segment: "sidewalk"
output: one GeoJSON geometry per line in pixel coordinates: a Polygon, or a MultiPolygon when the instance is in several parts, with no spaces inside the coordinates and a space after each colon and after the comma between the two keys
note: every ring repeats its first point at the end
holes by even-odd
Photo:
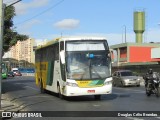
{"type": "Polygon", "coordinates": [[[18,105],[17,105],[9,99],[10,98],[6,96],[8,95],[2,94],[1,99],[1,105],[0,114],[0,118],[5,119],[11,119],[11,117],[3,117],[8,115],[5,114],[5,112],[19,112],[19,111],[21,107],[18,105]]]}
{"type": "Polygon", "coordinates": [[[1,104],[1,111],[13,111],[18,112],[19,110],[19,106],[17,105],[8,98],[7,95],[3,94],[2,93],[1,104]]]}

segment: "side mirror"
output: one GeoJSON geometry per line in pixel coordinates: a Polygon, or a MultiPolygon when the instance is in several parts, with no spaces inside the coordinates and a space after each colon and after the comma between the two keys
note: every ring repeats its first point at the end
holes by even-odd
{"type": "Polygon", "coordinates": [[[60,57],[62,64],[65,64],[65,53],[63,49],[61,52],[60,50],[60,57]]]}

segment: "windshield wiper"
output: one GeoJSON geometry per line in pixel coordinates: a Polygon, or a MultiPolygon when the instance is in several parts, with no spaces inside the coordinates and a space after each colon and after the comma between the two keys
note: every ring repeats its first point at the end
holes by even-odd
{"type": "Polygon", "coordinates": [[[95,70],[92,66],[92,68],[96,74],[101,78],[99,79],[103,79],[97,71],[98,70],[95,70]]]}
{"type": "Polygon", "coordinates": [[[88,67],[89,66],[85,67],[87,66],[84,67],[71,70],[72,71],[79,70],[80,69],[84,69],[88,67]]]}
{"type": "Polygon", "coordinates": [[[86,73],[86,69],[88,69],[90,68],[87,68],[88,66],[83,69],[85,69],[85,71],[82,75],[80,79],[81,80],[83,80],[83,78],[86,73]]]}

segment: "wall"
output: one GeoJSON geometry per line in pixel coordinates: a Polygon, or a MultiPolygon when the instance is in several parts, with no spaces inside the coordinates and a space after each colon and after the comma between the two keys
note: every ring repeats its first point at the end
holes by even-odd
{"type": "Polygon", "coordinates": [[[151,56],[151,48],[154,48],[152,47],[144,47],[130,46],[129,49],[130,58],[129,56],[129,62],[149,62],[160,61],[160,59],[152,59],[151,56]]]}
{"type": "Polygon", "coordinates": [[[120,58],[127,58],[127,47],[123,47],[125,48],[120,48],[120,58]]]}

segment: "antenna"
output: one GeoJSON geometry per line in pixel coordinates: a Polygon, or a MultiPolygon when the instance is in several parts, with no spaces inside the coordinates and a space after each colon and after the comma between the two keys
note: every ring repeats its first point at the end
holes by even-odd
{"type": "Polygon", "coordinates": [[[63,34],[61,31],[61,39],[63,34]]]}

